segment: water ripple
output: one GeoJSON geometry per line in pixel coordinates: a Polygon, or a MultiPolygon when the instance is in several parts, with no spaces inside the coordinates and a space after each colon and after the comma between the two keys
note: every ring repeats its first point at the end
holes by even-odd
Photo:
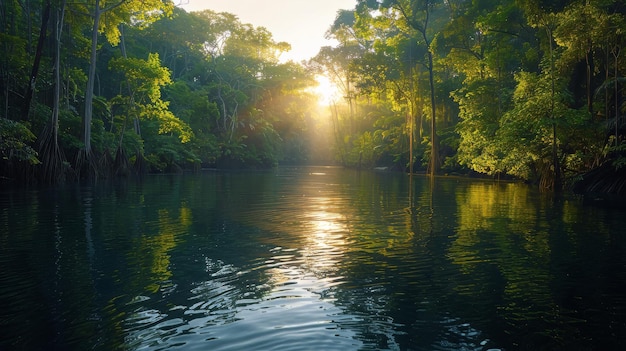
{"type": "Polygon", "coordinates": [[[321,168],[267,172],[155,177],[130,187],[113,190],[87,186],[70,191],[32,192],[24,198],[0,198],[0,349],[103,350],[406,350],[613,349],[624,343],[626,326],[624,213],[595,210],[557,201],[545,201],[527,187],[438,178],[429,182],[407,176],[321,168]]]}
{"type": "Polygon", "coordinates": [[[159,311],[146,306],[154,305],[150,298],[139,296],[132,299],[131,303],[140,306],[125,321],[129,335],[127,342],[137,349],[159,350],[166,348],[191,350],[205,346],[221,350],[264,349],[299,350],[312,348],[330,350],[358,350],[361,344],[344,321],[355,319],[346,315],[345,311],[334,305],[332,295],[329,291],[341,283],[342,277],[319,278],[306,270],[306,261],[292,250],[275,247],[269,251],[270,258],[257,262],[258,266],[245,270],[218,260],[206,258],[205,265],[208,280],[196,283],[189,291],[188,304],[175,306],[168,311],[159,311]],[[249,273],[261,270],[268,279],[264,284],[241,284],[249,273]]]}

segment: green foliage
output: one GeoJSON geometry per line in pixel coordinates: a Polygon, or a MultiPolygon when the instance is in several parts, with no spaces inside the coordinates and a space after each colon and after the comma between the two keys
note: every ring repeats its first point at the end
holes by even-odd
{"type": "Polygon", "coordinates": [[[154,147],[146,151],[145,158],[152,172],[178,172],[184,169],[194,169],[199,166],[201,161],[196,155],[187,148],[180,144],[175,137],[169,136],[159,136],[159,141],[154,147]]]}
{"type": "Polygon", "coordinates": [[[19,0],[4,1],[0,18],[0,48],[7,54],[0,58],[0,86],[3,159],[37,163],[33,145],[46,135],[32,135],[50,127],[52,111],[58,111],[58,144],[71,163],[90,142],[96,158],[121,149],[132,161],[144,159],[151,171],[168,172],[200,167],[271,167],[281,162],[325,162],[334,159],[347,166],[388,166],[407,171],[411,162],[416,170],[426,170],[427,165],[442,162],[445,172],[473,171],[492,176],[508,175],[533,181],[561,173],[570,178],[602,164],[624,167],[623,105],[625,22],[617,1],[566,1],[548,5],[535,1],[430,1],[412,0],[358,1],[354,9],[341,10],[325,35],[339,44],[321,48],[319,54],[306,65],[278,60],[289,44],[275,41],[267,29],[242,22],[233,14],[210,11],[188,13],[166,0],[128,1],[110,4],[103,1],[67,2],[60,46],[60,101],[54,101],[54,43],[47,44],[27,121],[21,121],[23,96],[33,62],[42,2],[29,2],[29,13],[19,0]],[[331,106],[318,107],[312,89],[316,75],[324,75],[338,87],[331,106]],[[89,79],[91,33],[95,14],[100,14],[95,79],[89,79]],[[86,131],[81,120],[87,113],[87,81],[95,82],[90,139],[82,141],[86,131]]]}
{"type": "Polygon", "coordinates": [[[83,146],[80,138],[81,134],[81,117],[73,111],[67,110],[61,110],[59,116],[59,143],[62,148],[71,154],[75,154],[83,146]]]}
{"type": "Polygon", "coordinates": [[[617,170],[619,170],[626,166],[626,142],[622,142],[617,146],[611,147],[610,150],[611,152],[616,154],[616,156],[612,163],[613,167],[617,170]]]}
{"type": "Polygon", "coordinates": [[[371,167],[375,166],[377,161],[381,155],[382,151],[382,141],[380,138],[380,134],[374,133],[366,132],[361,134],[358,139],[354,142],[356,147],[352,150],[358,151],[358,163],[360,167],[364,166],[371,167]]]}
{"type": "Polygon", "coordinates": [[[17,104],[22,101],[21,96],[28,81],[29,74],[28,67],[30,59],[26,50],[27,42],[25,38],[14,35],[4,32],[0,32],[0,49],[4,53],[11,53],[2,56],[0,59],[0,88],[0,94],[2,113],[0,113],[0,118],[6,118],[17,119],[21,112],[21,105],[17,104]],[[18,103],[10,103],[14,101],[18,103]]]}
{"type": "Polygon", "coordinates": [[[186,143],[190,141],[193,136],[193,132],[189,126],[174,115],[168,108],[168,103],[163,101],[156,101],[151,104],[142,106],[139,112],[139,117],[142,119],[154,119],[158,121],[160,126],[158,132],[162,134],[174,133],[178,134],[181,143],[186,143]]]}
{"type": "Polygon", "coordinates": [[[103,0],[93,0],[81,3],[71,3],[79,11],[93,15],[96,11],[105,12],[98,29],[100,33],[103,33],[108,42],[112,45],[119,45],[121,34],[119,25],[123,23],[131,24],[136,28],[141,29],[146,27],[162,17],[171,15],[174,6],[173,2],[158,0],[126,0],[111,4],[103,0]],[[98,4],[99,8],[95,9],[98,4]]]}
{"type": "Polygon", "coordinates": [[[160,100],[161,96],[161,87],[171,84],[170,73],[168,69],[162,66],[158,54],[149,54],[147,60],[132,58],[114,58],[109,63],[109,69],[123,73],[126,83],[133,92],[133,96],[138,103],[153,102],[160,100]]]}
{"type": "Polygon", "coordinates": [[[506,105],[508,98],[499,88],[497,82],[493,79],[485,79],[483,80],[475,80],[467,84],[467,86],[453,93],[454,100],[459,104],[461,121],[456,128],[460,136],[457,159],[459,163],[477,172],[488,174],[494,174],[502,171],[496,160],[502,156],[495,147],[495,137],[500,125],[500,119],[503,112],[501,106],[506,105]],[[493,104],[494,96],[500,99],[499,104],[493,104]]]}
{"type": "Polygon", "coordinates": [[[25,161],[31,164],[39,164],[38,154],[29,144],[35,140],[35,136],[26,125],[16,121],[9,120],[5,118],[0,118],[0,156],[3,161],[9,161],[13,160],[20,161],[25,161]]]}
{"type": "Polygon", "coordinates": [[[111,100],[113,106],[120,105],[125,116],[138,120],[151,119],[157,120],[160,125],[158,132],[162,134],[177,132],[182,143],[190,141],[193,133],[190,127],[184,122],[175,116],[168,108],[169,103],[161,99],[161,87],[171,84],[170,71],[161,65],[158,54],[150,54],[147,60],[128,58],[112,59],[109,64],[110,68],[124,74],[130,94],[119,94],[111,100]]]}

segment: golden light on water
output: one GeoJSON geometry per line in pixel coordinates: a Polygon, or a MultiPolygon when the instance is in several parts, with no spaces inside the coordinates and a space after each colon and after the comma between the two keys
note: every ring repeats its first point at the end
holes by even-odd
{"type": "Polygon", "coordinates": [[[341,219],[341,215],[332,212],[322,211],[316,211],[309,214],[312,218],[311,223],[314,227],[315,233],[320,233],[335,232],[343,229],[343,225],[339,222],[341,219]]]}
{"type": "Polygon", "coordinates": [[[346,236],[349,230],[345,221],[345,216],[341,214],[337,204],[333,203],[332,199],[322,197],[318,197],[313,199],[310,205],[311,207],[305,215],[303,223],[306,230],[303,237],[303,242],[302,253],[306,258],[308,265],[308,269],[317,274],[324,276],[335,270],[346,250],[346,236]]]}

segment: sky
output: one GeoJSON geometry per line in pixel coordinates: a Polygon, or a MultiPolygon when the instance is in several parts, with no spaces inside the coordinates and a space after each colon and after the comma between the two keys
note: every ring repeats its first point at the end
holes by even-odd
{"type": "Polygon", "coordinates": [[[322,46],[334,45],[334,43],[324,38],[325,33],[334,21],[338,10],[343,9],[354,9],[357,0],[222,0],[175,0],[175,3],[181,3],[180,7],[189,12],[199,10],[208,9],[218,12],[227,12],[237,15],[241,23],[249,23],[256,27],[264,27],[270,31],[276,42],[288,42],[292,47],[291,51],[281,55],[281,60],[291,60],[298,62],[308,59],[316,55],[322,46]]]}

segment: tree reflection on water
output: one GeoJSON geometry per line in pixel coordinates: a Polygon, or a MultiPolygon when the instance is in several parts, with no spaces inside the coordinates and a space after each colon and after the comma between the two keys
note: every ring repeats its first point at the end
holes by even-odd
{"type": "Polygon", "coordinates": [[[88,344],[97,349],[191,349],[195,348],[303,350],[311,346],[327,350],[431,349],[446,350],[611,348],[622,343],[626,334],[626,243],[623,212],[582,206],[577,199],[542,194],[525,185],[444,177],[438,178],[326,168],[282,168],[269,172],[220,172],[194,175],[150,177],[135,184],[89,186],[3,197],[0,220],[2,276],[0,291],[4,337],[0,348],[18,344],[35,330],[42,330],[43,339],[23,342],[30,349],[80,349],[88,344]]]}

